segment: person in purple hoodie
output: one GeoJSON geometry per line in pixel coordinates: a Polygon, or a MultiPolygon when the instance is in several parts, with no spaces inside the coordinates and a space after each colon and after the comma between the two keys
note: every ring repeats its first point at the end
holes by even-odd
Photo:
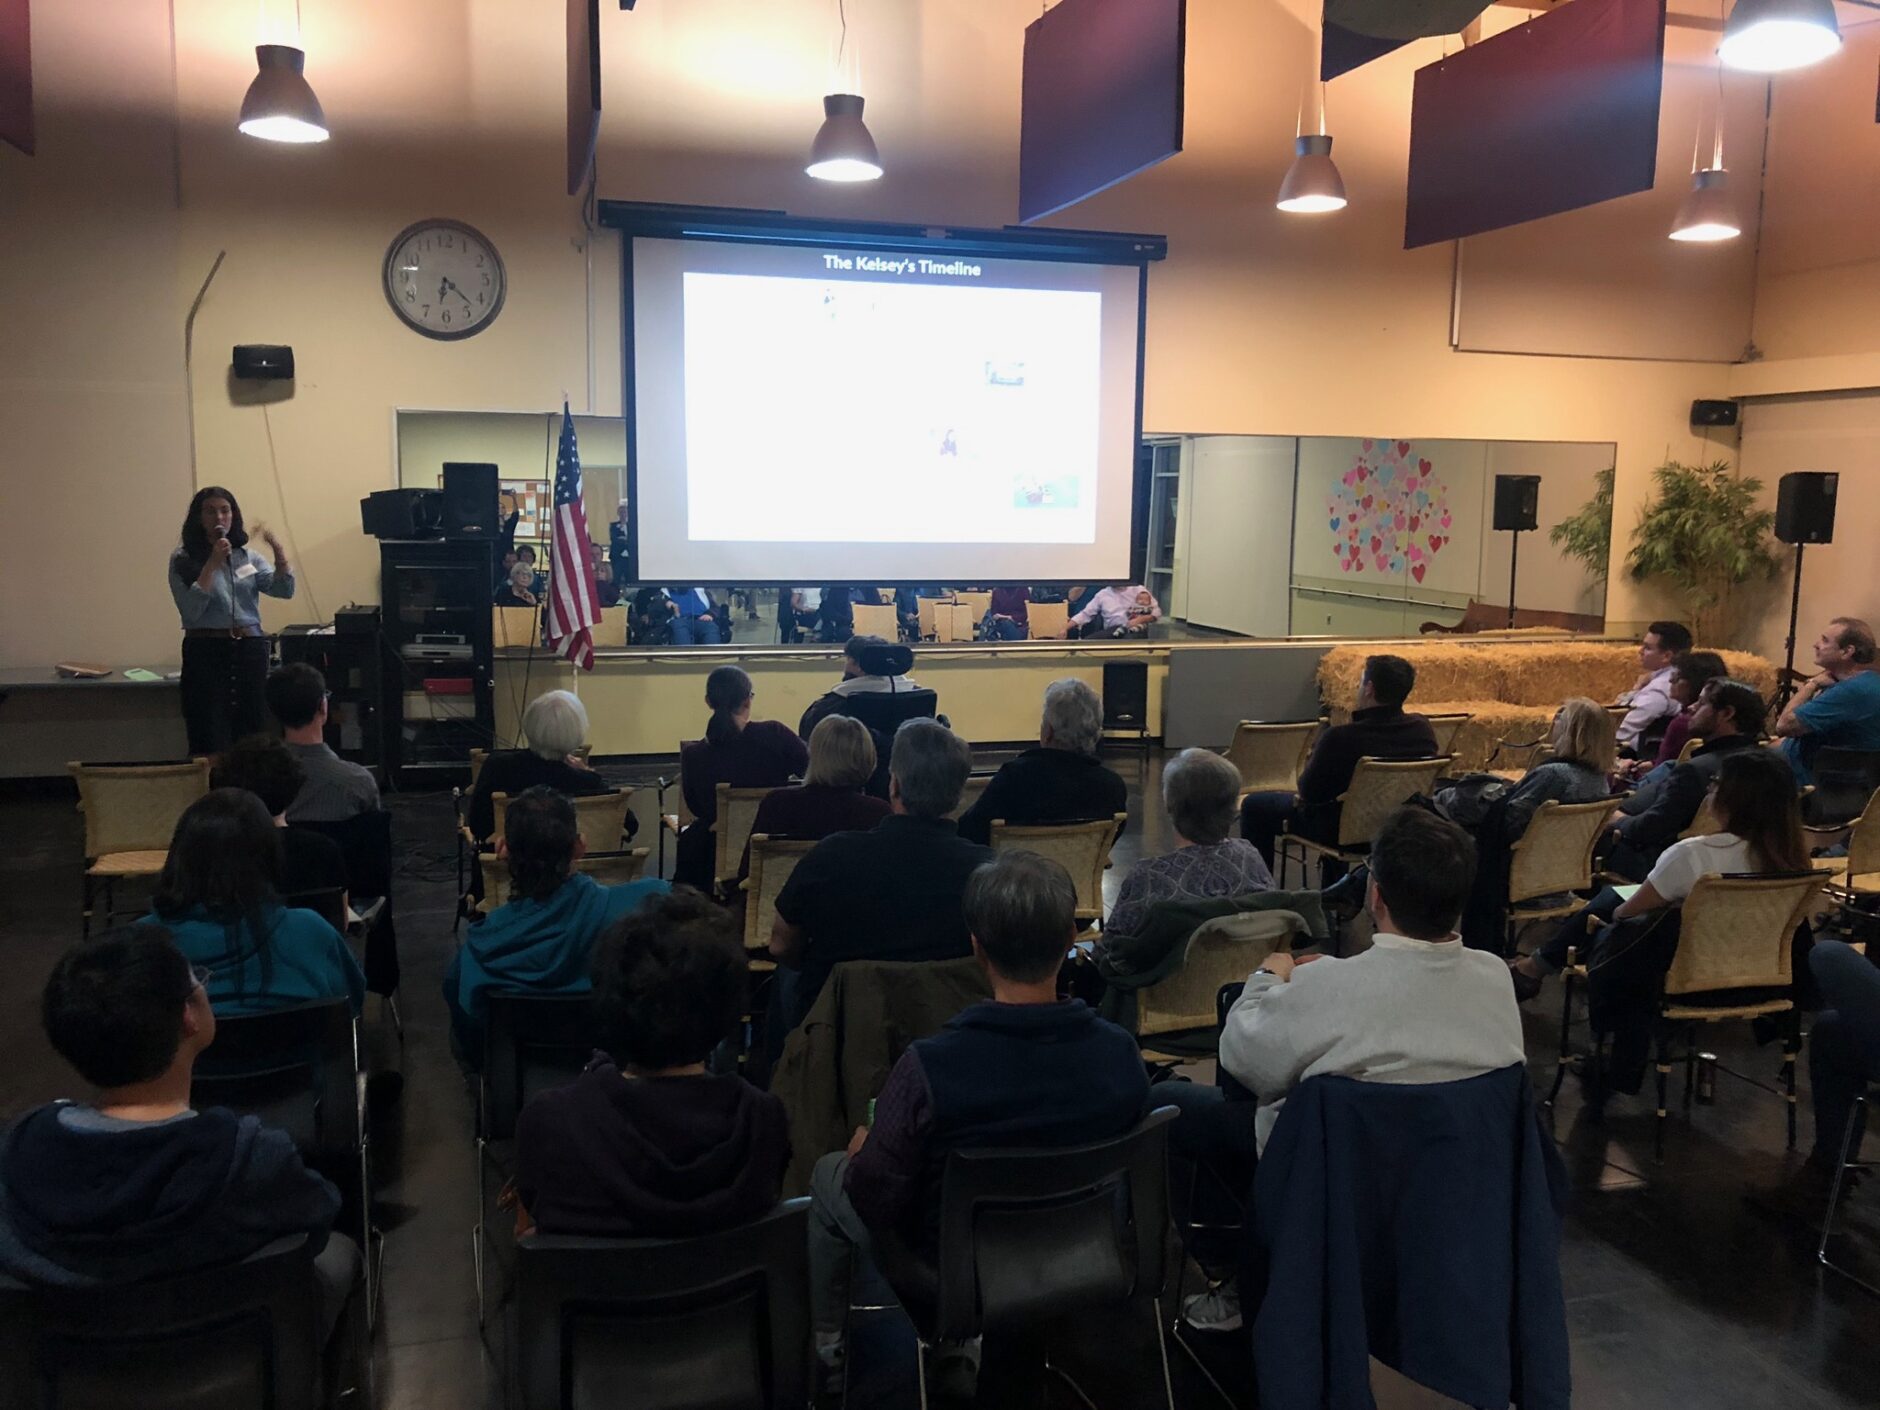
{"type": "Polygon", "coordinates": [[[783,1102],[734,1074],[708,1074],[704,1060],[739,1025],[748,965],[728,913],[698,893],[681,890],[653,899],[607,931],[594,950],[593,989],[597,1032],[605,1047],[573,1083],[539,1093],[518,1117],[515,1193],[521,1208],[518,1228],[597,1237],[685,1236],[731,1227],[758,1218],[777,1203],[791,1147],[783,1102]]]}

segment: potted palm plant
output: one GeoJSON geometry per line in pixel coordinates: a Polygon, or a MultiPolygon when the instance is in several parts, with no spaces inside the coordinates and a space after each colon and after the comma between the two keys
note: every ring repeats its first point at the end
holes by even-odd
{"type": "Polygon", "coordinates": [[[1725,460],[1697,467],[1669,460],[1653,472],[1654,490],[1640,512],[1625,567],[1632,579],[1662,578],[1684,600],[1696,640],[1703,643],[1722,642],[1731,623],[1736,589],[1754,580],[1774,578],[1780,566],[1770,537],[1774,512],[1761,506],[1762,481],[1737,475],[1725,460]]]}
{"type": "Polygon", "coordinates": [[[1614,498],[1615,468],[1609,467],[1595,474],[1595,494],[1574,513],[1550,529],[1549,541],[1568,557],[1582,562],[1595,582],[1603,583],[1608,579],[1614,498]]]}

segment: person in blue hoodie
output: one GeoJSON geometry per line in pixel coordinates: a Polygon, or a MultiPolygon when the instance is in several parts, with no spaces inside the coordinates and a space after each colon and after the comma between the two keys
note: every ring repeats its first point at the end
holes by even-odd
{"type": "Polygon", "coordinates": [[[330,1338],[364,1271],[357,1245],[331,1230],[341,1204],[335,1187],[305,1166],[287,1134],[221,1108],[191,1109],[190,1092],[194,1061],[216,1036],[216,1016],[205,990],[206,976],[161,927],[139,924],[66,952],[47,981],[42,1000],[42,1023],[53,1047],[97,1093],[90,1103],[58,1100],[26,1113],[0,1136],[0,1275],[31,1286],[71,1288],[139,1282],[237,1262],[279,1238],[305,1233],[315,1256],[325,1334],[330,1338]]]}
{"type": "Polygon", "coordinates": [[[258,796],[243,789],[218,787],[190,806],[177,823],[147,923],[163,926],[189,961],[209,971],[205,985],[211,1004],[222,1017],[257,1013],[322,999],[346,997],[356,1015],[362,1008],[365,991],[364,972],[343,937],[317,912],[283,906],[280,893],[283,858],[281,834],[258,796]]]}
{"type": "Polygon", "coordinates": [[[585,851],[570,798],[539,784],[522,792],[507,804],[504,836],[497,845],[511,875],[511,899],[468,930],[444,979],[443,992],[451,1013],[453,1039],[461,1060],[474,1071],[481,1066],[488,994],[492,991],[521,990],[545,994],[585,993],[591,989],[589,955],[596,938],[614,922],[638,908],[647,899],[671,889],[664,880],[648,879],[607,887],[572,868],[585,851]]]}

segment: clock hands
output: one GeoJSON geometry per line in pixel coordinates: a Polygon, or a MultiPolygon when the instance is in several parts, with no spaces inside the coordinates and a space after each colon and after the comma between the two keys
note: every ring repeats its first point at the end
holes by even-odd
{"type": "Polygon", "coordinates": [[[470,301],[465,293],[448,276],[441,279],[439,298],[442,299],[446,291],[457,293],[471,311],[474,311],[475,305],[470,301]]]}

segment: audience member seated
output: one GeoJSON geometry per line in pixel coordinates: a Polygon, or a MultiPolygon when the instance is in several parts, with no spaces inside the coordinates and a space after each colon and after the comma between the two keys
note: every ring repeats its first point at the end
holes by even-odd
{"type": "Polygon", "coordinates": [[[507,580],[494,592],[494,606],[516,608],[532,608],[540,605],[533,589],[535,574],[532,564],[518,561],[509,568],[507,580]]]}
{"type": "Polygon", "coordinates": [[[933,585],[917,585],[895,589],[893,595],[901,637],[906,640],[919,640],[921,636],[919,608],[921,598],[936,599],[942,596],[942,589],[933,585]]]}
{"type": "MultiPolygon", "coordinates": [[[[1440,1083],[1464,1079],[1525,1062],[1521,1021],[1501,960],[1464,947],[1456,931],[1475,871],[1474,847],[1463,829],[1423,809],[1404,808],[1391,815],[1372,844],[1366,903],[1377,928],[1371,949],[1350,958],[1298,957],[1281,950],[1267,957],[1228,1015],[1220,1040],[1220,1063],[1255,1099],[1228,1103],[1219,1089],[1172,1083],[1157,1088],[1157,1096],[1183,1109],[1170,1137],[1174,1150],[1210,1166],[1234,1189],[1250,1189],[1255,1165],[1289,1092],[1311,1076],[1332,1075],[1393,1084],[1440,1083]]],[[[1230,1283],[1189,1301],[1185,1316],[1203,1330],[1232,1330],[1242,1324],[1237,1289],[1230,1283]]]]}
{"type": "Polygon", "coordinates": [[[669,587],[664,590],[670,613],[670,640],[673,645],[715,645],[725,638],[720,629],[719,610],[704,588],[695,587],[669,587]]]}
{"type": "Polygon", "coordinates": [[[940,1179],[947,1153],[958,1148],[1070,1146],[1108,1140],[1130,1129],[1143,1115],[1150,1092],[1134,1040],[1077,1000],[1057,999],[1057,970],[1075,935],[1076,886],[1061,865],[1033,854],[1013,851],[973,871],[963,897],[973,952],[985,969],[993,997],[958,1013],[939,1035],[914,1041],[894,1065],[876,1103],[872,1127],[858,1127],[846,1151],[825,1155],[813,1169],[810,1225],[811,1299],[818,1354],[826,1366],[840,1364],[852,1260],[871,1256],[876,1239],[891,1235],[929,1261],[935,1253],[940,1179]]]}
{"type": "MultiPolygon", "coordinates": [[[[1766,872],[1802,872],[1810,866],[1793,776],[1785,762],[1769,750],[1739,748],[1723,754],[1710,804],[1718,832],[1677,841],[1664,850],[1637,891],[1624,901],[1612,887],[1605,888],[1583,909],[1567,919],[1531,956],[1512,962],[1518,996],[1524,1001],[1539,992],[1542,978],[1563,968],[1570,947],[1591,967],[1605,966],[1616,982],[1642,993],[1653,988],[1669,967],[1676,945],[1676,926],[1658,926],[1648,943],[1632,944],[1632,935],[1608,930],[1590,936],[1587,920],[1622,921],[1681,904],[1703,876],[1766,872]],[[1626,973],[1606,964],[1619,946],[1625,946],[1626,973]]],[[[1795,961],[1800,973],[1801,946],[1795,961]]]]}
{"type": "Polygon", "coordinates": [[[142,1282],[238,1262],[279,1238],[305,1234],[315,1257],[325,1340],[339,1324],[345,1304],[361,1283],[363,1266],[357,1245],[331,1230],[341,1205],[333,1185],[306,1168],[287,1134],[220,1107],[197,1112],[189,1106],[193,1065],[216,1036],[216,1016],[205,990],[205,978],[160,926],[138,925],[66,951],[47,980],[41,1006],[42,1023],[52,1046],[95,1091],[90,1102],[54,1101],[24,1114],[0,1136],[0,1272],[29,1285],[69,1288],[142,1282]]]}
{"type": "MultiPolygon", "coordinates": [[[[547,787],[575,798],[611,791],[608,784],[577,752],[586,744],[590,724],[583,703],[571,691],[548,691],[531,701],[521,717],[522,733],[528,748],[491,752],[480,771],[467,812],[466,824],[480,844],[487,843],[494,833],[494,794],[503,793],[511,800],[531,787],[547,787]]],[[[629,834],[637,828],[637,820],[628,814],[629,834]]]]}
{"type": "Polygon", "coordinates": [[[1029,615],[1030,589],[1024,586],[993,588],[988,609],[990,629],[986,634],[989,640],[1025,640],[1029,634],[1029,615]]]}
{"type": "Polygon", "coordinates": [[[842,680],[807,708],[799,723],[798,734],[806,739],[821,720],[831,715],[852,714],[847,703],[856,696],[881,693],[892,694],[922,689],[909,671],[912,663],[912,652],[873,635],[850,636],[845,643],[842,680]]]}
{"type": "Polygon", "coordinates": [[[1183,751],[1165,766],[1162,777],[1163,802],[1176,838],[1175,851],[1137,861],[1124,879],[1098,945],[1099,957],[1128,946],[1147,920],[1151,907],[1160,902],[1223,898],[1272,889],[1273,879],[1268,863],[1249,841],[1231,836],[1240,781],[1238,770],[1221,756],[1197,747],[1183,751]]]}
{"type": "Polygon", "coordinates": [[[1639,652],[1641,672],[1631,689],[1621,694],[1614,703],[1630,707],[1617,729],[1618,746],[1628,757],[1642,753],[1649,736],[1680,707],[1669,692],[1674,660],[1692,648],[1692,638],[1689,629],[1677,622],[1657,621],[1651,623],[1642,637],[1639,652]]]}
{"type": "Polygon", "coordinates": [[[1029,825],[1108,819],[1127,811],[1127,788],[1120,776],[1102,764],[1098,757],[1103,717],[1101,701],[1094,690],[1080,679],[1066,678],[1053,682],[1045,691],[1038,745],[1003,764],[959,822],[959,834],[971,842],[988,843],[993,820],[1029,825]]]}
{"type": "Polygon", "coordinates": [[[1106,587],[1097,592],[1068,619],[1065,636],[1100,636],[1121,637],[1144,634],[1162,615],[1159,603],[1144,584],[1134,584],[1120,587],[1106,587]]]}
{"type": "MultiPolygon", "coordinates": [[[[827,644],[848,640],[854,635],[853,594],[864,590],[831,584],[819,589],[816,610],[819,640],[827,644]]],[[[860,600],[872,601],[871,597],[860,600]]]]}
{"type": "Polygon", "coordinates": [[[711,829],[717,815],[717,784],[727,784],[737,788],[778,788],[803,771],[810,757],[805,742],[780,721],[750,721],[754,691],[749,675],[738,666],[724,665],[711,671],[706,681],[705,703],[712,712],[704,738],[681,745],[680,777],[683,795],[694,819],[678,837],[673,881],[710,891],[714,885],[715,837],[711,829]]]}
{"type": "MultiPolygon", "coordinates": [[[[759,803],[751,833],[780,838],[817,841],[838,832],[871,830],[892,811],[888,802],[863,791],[877,769],[876,751],[871,733],[859,720],[838,715],[824,718],[811,732],[808,743],[808,764],[802,785],[774,789],[759,803]]],[[[739,879],[749,875],[750,849],[747,841],[740,864],[739,879]]]]}
{"type": "Polygon", "coordinates": [[[265,692],[268,707],[282,726],[284,740],[306,773],[306,781],[286,813],[290,823],[342,822],[359,813],[377,811],[381,806],[378,786],[368,768],[339,758],[323,739],[328,717],[328,689],[319,671],[307,663],[294,662],[273,670],[266,681],[265,692]]]}
{"type": "Polygon", "coordinates": [[[451,1013],[453,1039],[464,1062],[474,1071],[481,1065],[488,993],[494,990],[521,990],[544,994],[584,993],[590,991],[590,950],[602,930],[670,887],[664,880],[644,879],[609,887],[572,868],[585,851],[571,800],[552,789],[537,785],[510,799],[498,852],[506,861],[511,879],[510,899],[467,930],[444,979],[443,992],[451,1013]]]}
{"type": "Polygon", "coordinates": [[[1437,753],[1434,733],[1425,717],[1403,711],[1416,679],[1415,667],[1399,656],[1377,655],[1367,658],[1350,722],[1322,731],[1300,775],[1297,793],[1262,791],[1249,793],[1240,806],[1241,835],[1255,846],[1271,867],[1277,837],[1286,830],[1327,844],[1337,838],[1340,796],[1349,788],[1360,757],[1396,760],[1427,758],[1437,753]]]}
{"type": "MultiPolygon", "coordinates": [[[[1850,1116],[1869,1083],[1880,1079],[1880,970],[1869,956],[1840,941],[1826,939],[1815,944],[1808,960],[1823,1009],[1815,1015],[1808,1037],[1810,1084],[1815,1124],[1814,1142],[1802,1167],[1778,1185],[1752,1197],[1758,1204],[1801,1217],[1813,1227],[1819,1227],[1839,1163],[1850,1116]]],[[[1857,1158],[1866,1123],[1864,1114],[1857,1124],[1849,1157],[1857,1158]]],[[[1841,1189],[1844,1198],[1859,1173],[1851,1170],[1841,1189]]]]}
{"type": "Polygon", "coordinates": [[[963,958],[971,949],[961,898],[972,870],[993,858],[991,849],[963,840],[948,815],[957,804],[972,763],[968,744],[936,721],[919,719],[904,723],[894,737],[890,762],[889,802],[893,813],[871,830],[833,833],[799,860],[775,902],[777,914],[770,939],[770,954],[791,974],[779,971],[773,1015],[775,1043],[802,1021],[836,963],[852,959],[918,961],[963,958]]]}
{"type": "Polygon", "coordinates": [[[305,770],[282,741],[266,735],[254,735],[238,742],[216,760],[210,777],[213,787],[244,790],[258,797],[280,831],[282,854],[280,888],[284,896],[331,890],[345,891],[349,885],[345,858],[338,844],[325,834],[308,827],[289,824],[284,815],[305,782],[305,770]]]}
{"type": "Polygon", "coordinates": [[[605,1237],[681,1237],[746,1223],[776,1204],[791,1146],[783,1104],[735,1074],[713,1075],[704,1066],[711,1051],[738,1029],[744,1004],[748,962],[724,910],[695,893],[678,892],[653,898],[602,935],[593,955],[594,1017],[603,1049],[575,1082],[536,1095],[521,1112],[517,1127],[517,1193],[523,1225],[545,1233],[605,1237]]]}
{"type": "Polygon", "coordinates": [[[1872,629],[1862,619],[1834,618],[1815,643],[1814,653],[1819,672],[1803,684],[1779,716],[1772,732],[1783,738],[1782,748],[1801,784],[1812,783],[1814,762],[1822,747],[1860,751],[1880,751],[1880,676],[1875,667],[1876,643],[1872,629]]]}
{"type": "Polygon", "coordinates": [[[1647,781],[1621,803],[1605,868],[1633,882],[1643,881],[1661,854],[1695,823],[1709,790],[1714,786],[1725,760],[1735,752],[1756,747],[1764,724],[1765,702],[1752,687],[1731,679],[1707,681],[1697,699],[1690,723],[1691,734],[1702,742],[1690,759],[1647,781]]]}
{"type": "Polygon", "coordinates": [[[355,1014],[363,1007],[365,977],[349,946],[328,921],[312,911],[282,906],[282,836],[260,799],[246,790],[226,787],[212,790],[185,810],[176,827],[147,922],[163,925],[189,961],[208,970],[205,986],[210,1001],[222,1016],[249,1014],[324,999],[347,997],[355,1014]]]}
{"type": "Polygon", "coordinates": [[[1680,709],[1670,718],[1656,753],[1649,759],[1636,760],[1629,771],[1642,778],[1670,769],[1691,736],[1691,724],[1698,696],[1707,682],[1727,676],[1728,670],[1721,656],[1711,651],[1686,651],[1674,659],[1668,688],[1671,699],[1680,709]]]}

